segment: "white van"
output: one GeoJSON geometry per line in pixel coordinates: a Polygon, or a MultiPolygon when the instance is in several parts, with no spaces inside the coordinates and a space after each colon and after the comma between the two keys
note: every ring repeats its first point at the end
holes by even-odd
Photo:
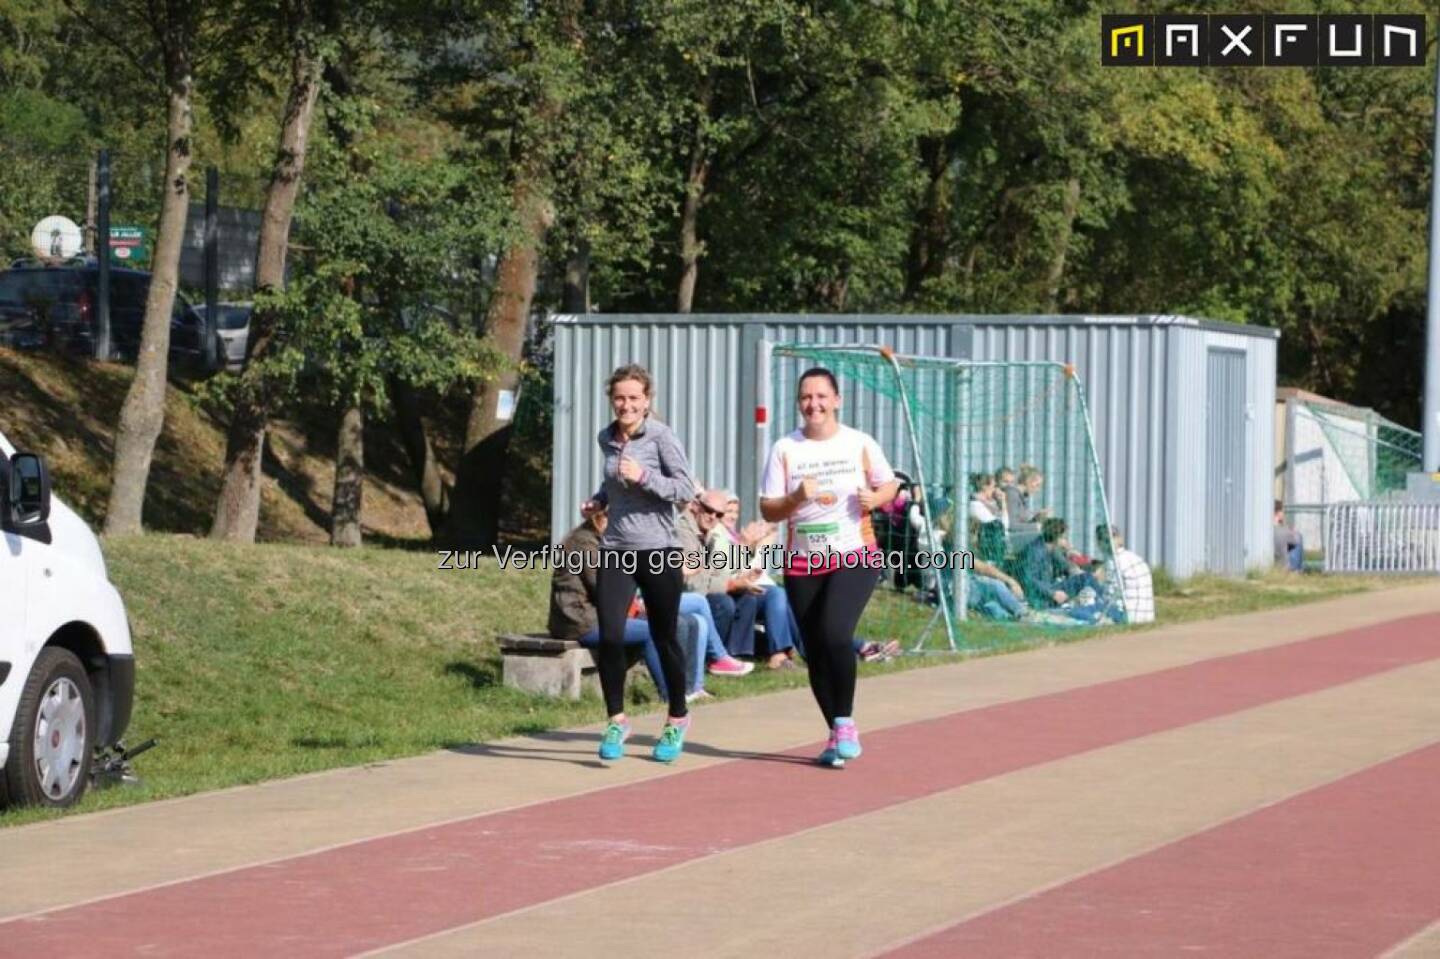
{"type": "Polygon", "coordinates": [[[0,803],[66,806],[81,797],[91,776],[96,751],[116,744],[129,723],[134,692],[134,661],[128,621],[121,596],[109,581],[98,540],[82,519],[59,499],[51,496],[49,477],[42,460],[34,454],[20,453],[0,434],[0,524],[5,548],[0,553],[0,803]]]}

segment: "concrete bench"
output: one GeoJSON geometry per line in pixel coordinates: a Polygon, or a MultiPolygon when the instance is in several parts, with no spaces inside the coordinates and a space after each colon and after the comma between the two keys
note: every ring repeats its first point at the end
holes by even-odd
{"type": "MultiPolygon", "coordinates": [[[[600,693],[600,672],[590,651],[571,639],[557,639],[544,633],[502,633],[495,639],[500,647],[501,683],[530,693],[567,699],[579,699],[583,690],[590,689],[600,693]]],[[[632,669],[641,664],[645,651],[638,646],[625,646],[625,664],[632,669]]]]}
{"type": "Polygon", "coordinates": [[[580,698],[583,689],[587,684],[598,689],[598,673],[591,652],[577,642],[555,639],[545,634],[501,634],[497,640],[502,657],[502,680],[504,685],[537,694],[574,700],[580,698]]]}

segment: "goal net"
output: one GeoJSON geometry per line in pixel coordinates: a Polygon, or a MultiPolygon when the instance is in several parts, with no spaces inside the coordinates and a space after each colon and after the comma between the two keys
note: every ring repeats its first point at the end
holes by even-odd
{"type": "Polygon", "coordinates": [[[902,480],[896,501],[871,513],[872,528],[887,561],[882,580],[860,623],[861,639],[877,642],[896,640],[909,652],[975,650],[1014,644],[1026,637],[1114,621],[1123,615],[1121,592],[1110,572],[1109,517],[1082,385],[1072,366],[1047,362],[976,362],[896,354],[880,345],[771,345],[765,406],[773,419],[760,440],[765,445],[799,426],[795,400],[800,375],[809,367],[825,367],[837,376],[842,394],[840,422],[873,435],[902,480]]]}

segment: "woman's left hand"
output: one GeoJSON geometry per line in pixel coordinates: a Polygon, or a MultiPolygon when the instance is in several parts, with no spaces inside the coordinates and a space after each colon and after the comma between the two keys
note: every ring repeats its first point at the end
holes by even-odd
{"type": "Polygon", "coordinates": [[[867,512],[873,509],[878,501],[878,497],[875,491],[866,487],[860,487],[857,494],[857,500],[862,511],[867,512]]]}

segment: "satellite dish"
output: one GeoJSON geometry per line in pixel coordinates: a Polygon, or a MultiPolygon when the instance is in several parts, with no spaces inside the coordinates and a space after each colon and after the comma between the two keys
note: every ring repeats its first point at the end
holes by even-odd
{"type": "Polygon", "coordinates": [[[75,256],[81,251],[83,244],[83,236],[79,226],[66,217],[57,215],[44,218],[32,229],[31,240],[32,249],[38,257],[46,259],[65,259],[75,256]]]}

